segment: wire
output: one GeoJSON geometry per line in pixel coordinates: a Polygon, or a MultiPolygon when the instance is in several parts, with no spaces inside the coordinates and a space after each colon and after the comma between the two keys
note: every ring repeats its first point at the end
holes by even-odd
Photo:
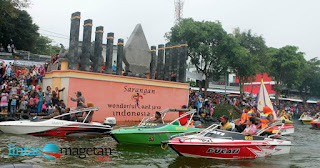
{"type": "Polygon", "coordinates": [[[67,37],[69,36],[65,35],[54,32],[42,29],[39,29],[39,30],[51,33],[62,36],[67,37]]]}
{"type": "Polygon", "coordinates": [[[42,35],[54,37],[64,39],[68,39],[70,38],[56,36],[55,35],[45,34],[41,33],[42,35]]]}

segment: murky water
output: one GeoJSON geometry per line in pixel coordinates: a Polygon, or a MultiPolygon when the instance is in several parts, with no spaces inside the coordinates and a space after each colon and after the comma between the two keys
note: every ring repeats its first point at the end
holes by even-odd
{"type": "Polygon", "coordinates": [[[87,138],[67,137],[69,138],[49,137],[42,137],[23,135],[12,135],[0,133],[0,165],[16,163],[34,165],[34,167],[112,167],[122,167],[126,168],[139,167],[170,167],[174,168],[179,167],[255,167],[263,168],[294,167],[320,167],[320,130],[312,130],[310,125],[302,125],[297,122],[295,125],[296,129],[295,134],[288,137],[294,144],[291,149],[291,153],[278,156],[273,156],[251,160],[225,160],[203,159],[180,157],[173,151],[171,149],[163,150],[158,146],[124,145],[117,144],[111,137],[87,138]],[[41,148],[46,144],[51,142],[61,147],[81,147],[112,148],[112,161],[99,161],[96,156],[90,156],[84,159],[81,159],[75,156],[63,156],[60,158],[53,160],[48,160],[41,156],[8,156],[8,143],[14,144],[19,147],[28,147],[41,148]]]}

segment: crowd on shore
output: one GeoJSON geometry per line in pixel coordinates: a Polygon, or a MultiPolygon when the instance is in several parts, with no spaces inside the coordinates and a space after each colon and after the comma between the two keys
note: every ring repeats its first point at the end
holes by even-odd
{"type": "Polygon", "coordinates": [[[59,105],[63,106],[63,101],[59,101],[59,92],[63,90],[56,89],[52,91],[50,87],[47,87],[45,92],[43,92],[43,88],[41,88],[43,77],[45,73],[45,69],[42,65],[38,67],[35,66],[29,67],[14,66],[11,62],[7,65],[1,61],[0,66],[1,100],[0,104],[2,113],[8,113],[10,117],[17,117],[17,113],[28,113],[26,114],[35,113],[48,112],[50,113],[53,109],[53,105],[59,104],[59,105]]]}
{"type": "MultiPolygon", "coordinates": [[[[208,92],[207,97],[204,97],[204,94],[205,93],[193,90],[190,90],[189,101],[189,108],[197,109],[197,114],[204,117],[212,117],[217,104],[225,104],[238,107],[242,107],[249,106],[253,108],[256,104],[255,98],[247,97],[240,99],[240,96],[231,94],[227,95],[219,93],[208,92]]],[[[292,113],[290,114],[297,118],[304,112],[307,112],[312,116],[316,114],[320,111],[319,108],[319,104],[313,103],[308,103],[307,105],[303,105],[303,103],[299,102],[294,102],[290,101],[280,100],[280,104],[278,107],[273,101],[274,108],[278,116],[284,111],[287,113],[292,113]]]]}

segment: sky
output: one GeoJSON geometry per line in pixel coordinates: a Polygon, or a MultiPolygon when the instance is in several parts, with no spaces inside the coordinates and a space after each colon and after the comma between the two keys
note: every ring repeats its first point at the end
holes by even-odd
{"type": "MultiPolygon", "coordinates": [[[[318,41],[320,38],[320,12],[319,8],[320,4],[320,0],[184,0],[183,15],[184,18],[192,18],[199,21],[220,21],[227,32],[231,34],[233,30],[238,27],[242,30],[250,30],[257,35],[261,35],[265,39],[267,46],[278,48],[288,45],[294,45],[299,47],[300,51],[305,53],[305,58],[310,59],[316,57],[320,57],[320,47],[318,41]]],[[[27,10],[30,14],[35,22],[40,28],[39,33],[52,39],[54,44],[62,43],[67,47],[69,43],[70,23],[71,14],[77,11],[81,12],[81,25],[85,19],[93,19],[94,31],[96,26],[104,26],[104,43],[106,43],[106,36],[108,32],[115,32],[115,38],[123,38],[126,43],[136,24],[141,23],[148,42],[149,46],[163,44],[167,41],[164,36],[174,24],[175,9],[174,0],[31,0],[32,4],[27,10]]],[[[80,26],[80,40],[82,40],[82,29],[84,28],[80,26]]],[[[92,33],[92,40],[94,40],[94,33],[92,33]]]]}

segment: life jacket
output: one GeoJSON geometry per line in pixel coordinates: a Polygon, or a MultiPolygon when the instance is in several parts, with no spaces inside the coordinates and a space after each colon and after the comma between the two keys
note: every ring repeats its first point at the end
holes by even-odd
{"type": "Polygon", "coordinates": [[[249,120],[253,115],[253,110],[249,110],[247,114],[247,120],[249,120]]]}
{"type": "MultiPolygon", "coordinates": [[[[268,113],[265,114],[265,113],[260,114],[260,122],[261,122],[259,126],[259,128],[260,126],[262,130],[263,129],[267,126],[270,121],[269,122],[268,116],[271,115],[273,116],[273,121],[271,122],[274,122],[274,116],[272,112],[268,113]]],[[[268,132],[272,132],[273,129],[267,129],[269,130],[265,130],[268,132]]]]}
{"type": "Polygon", "coordinates": [[[241,115],[240,124],[242,125],[246,124],[247,119],[248,117],[248,115],[244,110],[241,115]]]}

